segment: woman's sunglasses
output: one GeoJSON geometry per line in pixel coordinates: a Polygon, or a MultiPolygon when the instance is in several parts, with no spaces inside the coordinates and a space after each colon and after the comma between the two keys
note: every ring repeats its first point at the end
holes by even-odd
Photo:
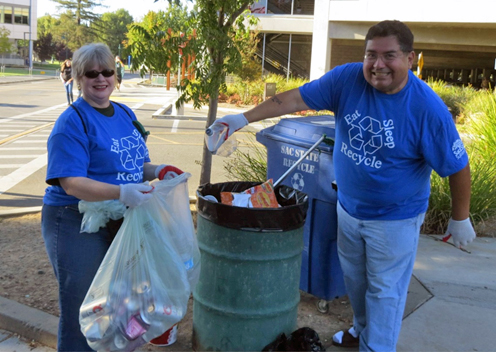
{"type": "Polygon", "coordinates": [[[111,69],[105,69],[105,70],[98,72],[100,71],[93,70],[85,72],[84,75],[88,78],[92,79],[96,78],[101,74],[105,77],[110,77],[114,75],[115,71],[111,69]]]}

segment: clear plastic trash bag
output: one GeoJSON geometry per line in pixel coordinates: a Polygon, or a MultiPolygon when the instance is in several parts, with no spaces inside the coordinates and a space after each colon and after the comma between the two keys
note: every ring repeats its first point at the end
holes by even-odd
{"type": "Polygon", "coordinates": [[[195,234],[189,203],[187,179],[192,175],[185,173],[170,180],[156,181],[150,184],[154,187],[152,199],[137,207],[125,211],[123,223],[109,249],[96,274],[80,309],[79,319],[82,332],[85,336],[90,347],[98,351],[131,351],[160,335],[182,319],[186,313],[188,300],[198,280],[200,269],[200,254],[195,234]]]}

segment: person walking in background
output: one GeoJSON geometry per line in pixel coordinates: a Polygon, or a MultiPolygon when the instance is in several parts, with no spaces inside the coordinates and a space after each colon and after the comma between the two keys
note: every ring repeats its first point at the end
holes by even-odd
{"type": "Polygon", "coordinates": [[[68,104],[69,105],[74,102],[73,95],[73,85],[72,68],[71,61],[68,59],[62,63],[61,68],[60,78],[64,85],[66,92],[68,104]]]}
{"type": "Polygon", "coordinates": [[[125,69],[124,65],[119,56],[116,56],[115,59],[115,66],[117,78],[116,88],[120,91],[120,85],[121,85],[125,70],[125,69]]]}
{"type": "Polygon", "coordinates": [[[473,241],[475,234],[469,216],[471,180],[468,156],[447,107],[429,86],[415,76],[411,70],[415,55],[413,48],[413,34],[405,24],[399,21],[383,21],[371,27],[365,38],[365,53],[363,62],[337,66],[320,78],[295,89],[281,93],[243,114],[226,115],[213,123],[228,125],[228,136],[252,122],[308,109],[334,111],[336,123],[336,138],[333,156],[335,165],[334,169],[338,191],[338,252],[348,294],[354,314],[353,326],[348,330],[337,332],[333,337],[333,344],[343,347],[359,347],[359,351],[395,351],[417,249],[420,230],[429,201],[431,171],[435,170],[442,177],[449,176],[452,204],[452,212],[447,231],[458,248],[473,241]]]}
{"type": "Polygon", "coordinates": [[[48,185],[43,200],[41,227],[47,253],[54,270],[59,286],[59,297],[60,317],[58,335],[58,351],[91,351],[80,329],[79,318],[80,307],[96,273],[120,225],[112,221],[95,233],[80,232],[83,215],[78,210],[79,200],[91,201],[118,200],[128,207],[136,207],[151,197],[152,187],[142,182],[156,178],[169,179],[183,172],[174,166],[151,164],[145,140],[140,132],[135,126],[136,116],[127,106],[111,102],[109,98],[114,89],[116,79],[114,57],[107,46],[101,43],[83,46],[74,53],[72,74],[82,91],[82,97],[62,113],[56,122],[47,142],[48,160],[46,179],[48,185]]]}

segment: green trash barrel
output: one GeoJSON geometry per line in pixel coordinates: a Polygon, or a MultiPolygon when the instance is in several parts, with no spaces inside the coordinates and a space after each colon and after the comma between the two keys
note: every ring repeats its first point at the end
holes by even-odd
{"type": "Polygon", "coordinates": [[[308,206],[307,195],[282,185],[275,190],[281,208],[259,209],[230,206],[205,199],[204,196],[213,195],[220,201],[220,192],[241,192],[261,183],[251,182],[228,182],[216,184],[205,184],[197,190],[198,202],[197,235],[201,256],[201,272],[198,283],[193,293],[193,350],[198,351],[260,351],[268,344],[273,342],[281,332],[290,335],[297,327],[297,312],[300,299],[299,286],[301,267],[301,255],[303,248],[303,227],[308,206]]]}

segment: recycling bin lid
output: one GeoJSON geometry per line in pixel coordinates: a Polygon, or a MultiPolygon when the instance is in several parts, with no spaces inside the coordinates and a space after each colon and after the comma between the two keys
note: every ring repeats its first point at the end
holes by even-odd
{"type": "MultiPolygon", "coordinates": [[[[319,116],[311,116],[296,118],[283,118],[275,125],[260,131],[256,134],[267,138],[308,148],[312,145],[324,134],[329,138],[335,140],[335,118],[331,115],[321,115],[319,116]]],[[[333,148],[332,144],[328,144],[324,141],[319,147],[320,150],[331,152],[333,148]]]]}

